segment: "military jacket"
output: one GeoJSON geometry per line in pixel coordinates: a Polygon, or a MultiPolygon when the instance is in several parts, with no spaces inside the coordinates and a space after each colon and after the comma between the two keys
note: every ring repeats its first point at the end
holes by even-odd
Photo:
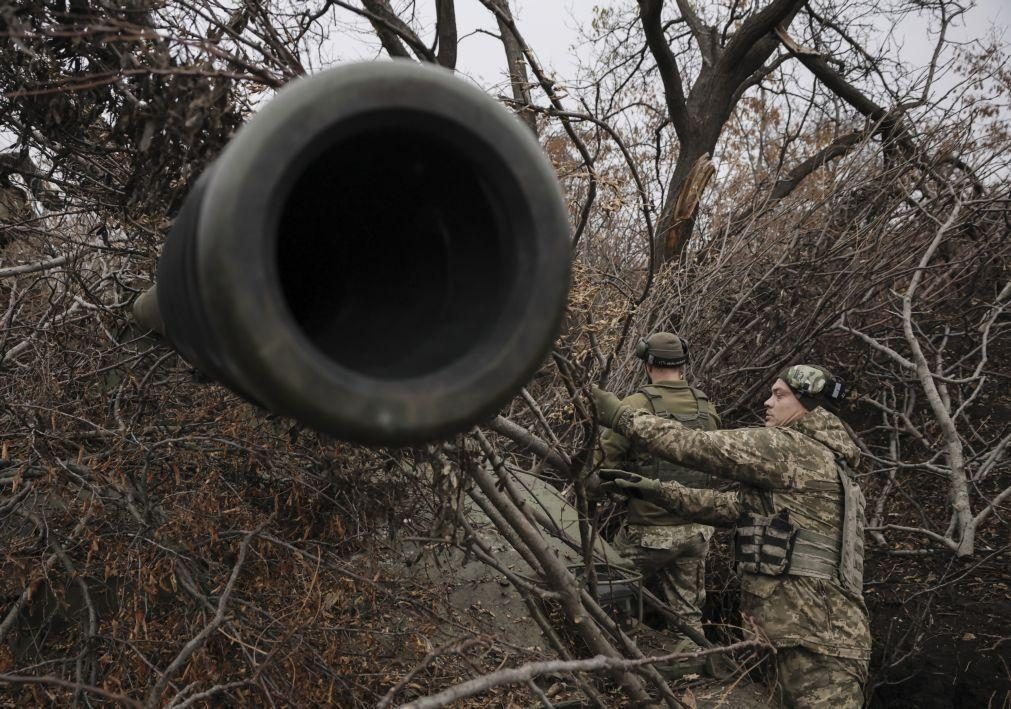
{"type": "MultiPolygon", "coordinates": [[[[703,392],[692,387],[685,381],[668,381],[642,387],[639,391],[625,398],[622,403],[638,410],[669,416],[677,420],[700,419],[698,426],[704,430],[715,430],[720,426],[720,420],[715,408],[703,392]]],[[[672,465],[664,461],[658,465],[657,457],[643,446],[634,444],[627,438],[614,430],[608,430],[600,437],[604,455],[600,467],[626,470],[657,479],[697,479],[707,477],[701,472],[687,468],[668,470],[672,465]]],[[[666,526],[685,524],[664,509],[644,500],[632,499],[628,501],[626,522],[635,525],[666,526]]]]}
{"type": "MultiPolygon", "coordinates": [[[[720,526],[734,526],[742,512],[773,516],[788,508],[791,519],[801,528],[841,539],[844,508],[842,485],[838,477],[836,455],[855,467],[860,453],[837,417],[820,407],[785,427],[747,428],[711,432],[689,429],[675,422],[630,409],[619,416],[614,426],[636,445],[641,445],[656,454],[684,464],[705,469],[717,477],[740,482],[739,489],[733,492],[686,488],[675,483],[664,483],[662,492],[668,511],[678,519],[720,526]]],[[[871,642],[867,613],[862,597],[846,592],[841,585],[824,579],[790,575],[772,576],[746,573],[742,575],[742,610],[753,618],[776,647],[801,646],[815,653],[862,660],[869,659],[871,642]]]]}

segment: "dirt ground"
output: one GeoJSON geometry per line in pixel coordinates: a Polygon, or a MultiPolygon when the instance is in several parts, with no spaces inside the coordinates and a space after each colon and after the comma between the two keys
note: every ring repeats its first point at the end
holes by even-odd
{"type": "Polygon", "coordinates": [[[875,644],[872,666],[871,707],[892,709],[977,708],[1008,709],[1011,705],[1011,564],[1006,554],[987,557],[984,553],[964,563],[945,558],[901,557],[870,554],[865,589],[875,644]]]}

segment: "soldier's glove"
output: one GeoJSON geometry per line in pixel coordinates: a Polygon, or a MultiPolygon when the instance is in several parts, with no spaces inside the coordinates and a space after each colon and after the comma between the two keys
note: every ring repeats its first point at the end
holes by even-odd
{"type": "Polygon", "coordinates": [[[629,408],[627,405],[622,405],[618,397],[611,393],[594,386],[592,389],[593,400],[597,411],[597,419],[600,425],[610,428],[613,428],[615,422],[623,410],[629,408]]]}
{"type": "Polygon", "coordinates": [[[603,469],[598,473],[602,482],[600,488],[601,492],[618,494],[627,497],[632,497],[658,503],[662,503],[661,484],[658,480],[648,478],[632,473],[620,470],[603,469]]]}

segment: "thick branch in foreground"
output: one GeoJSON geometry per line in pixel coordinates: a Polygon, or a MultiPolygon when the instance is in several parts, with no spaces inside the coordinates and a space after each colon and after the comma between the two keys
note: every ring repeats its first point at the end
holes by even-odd
{"type": "Polygon", "coordinates": [[[435,695],[421,698],[404,705],[402,709],[437,709],[463,699],[477,695],[494,687],[509,684],[526,683],[541,675],[551,673],[590,672],[605,670],[628,670],[658,663],[706,656],[766,646],[760,640],[748,640],[724,647],[690,653],[676,653],[631,660],[613,658],[600,655],[585,660],[553,661],[526,664],[519,667],[502,670],[459,684],[435,695]]]}
{"type": "MultiPolygon", "coordinates": [[[[470,469],[470,475],[491,505],[499,512],[501,520],[507,524],[536,558],[550,587],[561,595],[561,605],[567,617],[592,652],[620,659],[619,653],[587,615],[586,611],[581,602],[578,582],[564,564],[543,541],[542,534],[500,489],[503,479],[497,482],[483,465],[477,464],[470,469]]],[[[633,699],[642,702],[648,701],[648,696],[640,678],[628,673],[615,670],[618,679],[633,699]]],[[[495,473],[500,476],[506,475],[500,466],[495,466],[496,457],[486,442],[477,437],[484,453],[496,468],[495,473]]]]}
{"type": "Polygon", "coordinates": [[[488,428],[522,446],[531,450],[534,454],[544,458],[547,463],[561,473],[567,476],[571,476],[571,467],[553,447],[544,440],[507,418],[500,415],[488,423],[488,428]]]}
{"type": "Polygon", "coordinates": [[[65,265],[70,261],[70,256],[62,256],[40,262],[9,267],[0,269],[0,278],[4,278],[43,271],[65,265]]]}
{"type": "Polygon", "coordinates": [[[950,470],[951,502],[959,534],[958,555],[971,555],[974,544],[974,529],[971,525],[971,514],[967,484],[964,471],[964,460],[962,442],[948,407],[942,399],[929,364],[922,350],[912,318],[912,301],[926,268],[942,240],[958,221],[961,204],[957,202],[947,219],[938,229],[934,238],[923,255],[906,292],[902,298],[902,325],[907,343],[912,352],[918,378],[945,439],[950,470]]]}

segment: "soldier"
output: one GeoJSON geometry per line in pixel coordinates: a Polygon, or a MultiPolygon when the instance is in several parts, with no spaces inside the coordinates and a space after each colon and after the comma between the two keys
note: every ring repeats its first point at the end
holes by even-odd
{"type": "Polygon", "coordinates": [[[862,596],[864,498],[851,472],[859,457],[858,449],[835,414],[828,410],[841,399],[842,382],[821,367],[795,364],[779,373],[766,403],[765,428],[746,428],[713,432],[688,429],[675,420],[659,418],[620,402],[613,394],[594,389],[600,421],[656,455],[681,464],[703,468],[717,476],[740,483],[735,493],[698,489],[621,472],[602,473],[603,488],[660,505],[681,520],[736,527],[734,545],[735,563],[742,585],[742,612],[750,617],[775,646],[779,686],[784,704],[793,707],[862,707],[871,643],[867,613],[862,596]]]}
{"type": "MultiPolygon", "coordinates": [[[[704,577],[705,561],[714,527],[701,524],[680,522],[668,512],[650,501],[632,498],[627,503],[624,522],[612,545],[643,575],[644,584],[658,592],[678,614],[701,634],[701,618],[705,592],[704,577]]],[[[658,332],[638,343],[636,355],[645,362],[645,371],[650,383],[622,401],[622,405],[679,422],[683,426],[712,431],[720,426],[720,420],[715,409],[703,392],[689,385],[684,379],[684,370],[689,357],[687,343],[676,334],[658,332]]],[[[655,456],[616,431],[608,430],[601,438],[603,454],[600,464],[603,469],[617,469],[634,472],[653,480],[674,481],[691,488],[705,487],[714,482],[711,477],[699,471],[655,456]]],[[[698,649],[683,640],[681,644],[685,650],[698,649]]]]}

